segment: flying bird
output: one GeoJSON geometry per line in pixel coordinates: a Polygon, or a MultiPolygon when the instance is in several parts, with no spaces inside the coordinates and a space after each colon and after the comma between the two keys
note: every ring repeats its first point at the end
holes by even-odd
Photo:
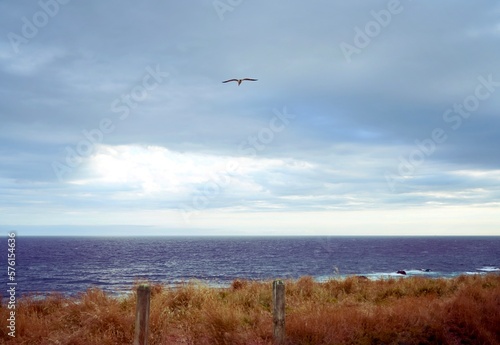
{"type": "Polygon", "coordinates": [[[244,79],[231,79],[221,82],[224,83],[230,82],[234,81],[238,83],[238,87],[243,81],[256,81],[259,79],[246,78],[242,78],[244,79]]]}

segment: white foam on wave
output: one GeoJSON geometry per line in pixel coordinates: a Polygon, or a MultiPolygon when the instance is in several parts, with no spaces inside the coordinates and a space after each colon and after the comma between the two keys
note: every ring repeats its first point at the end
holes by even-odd
{"type": "Polygon", "coordinates": [[[479,271],[471,272],[468,271],[463,274],[468,275],[482,275],[487,273],[485,272],[477,272],[479,271]]]}
{"type": "Polygon", "coordinates": [[[374,280],[387,279],[396,277],[400,277],[402,278],[407,276],[396,272],[378,272],[376,273],[371,273],[365,274],[363,275],[372,280],[374,280]]]}
{"type": "Polygon", "coordinates": [[[407,275],[437,275],[438,273],[439,272],[430,271],[432,270],[427,271],[422,269],[418,270],[406,270],[407,275]]]}
{"type": "Polygon", "coordinates": [[[397,273],[397,271],[389,272],[377,272],[353,274],[325,275],[315,277],[316,281],[323,282],[333,279],[345,279],[345,278],[358,276],[365,277],[371,280],[379,280],[388,279],[413,277],[417,276],[421,277],[438,278],[440,277],[445,278],[451,278],[463,275],[484,275],[490,272],[500,272],[500,268],[492,266],[483,266],[485,267],[479,268],[475,271],[467,271],[444,273],[443,272],[423,269],[414,269],[404,270],[405,274],[397,273]]]}
{"type": "Polygon", "coordinates": [[[479,271],[486,272],[500,272],[500,268],[492,266],[485,266],[481,268],[476,269],[479,271]]]}
{"type": "Polygon", "coordinates": [[[430,271],[414,269],[410,269],[412,270],[403,270],[407,274],[403,274],[395,272],[383,272],[364,274],[369,278],[375,279],[388,278],[398,277],[419,276],[438,276],[441,274],[438,272],[430,271]]]}
{"type": "Polygon", "coordinates": [[[332,279],[338,279],[343,280],[347,278],[354,277],[365,277],[371,280],[376,280],[387,279],[397,277],[405,278],[405,275],[394,273],[380,272],[382,273],[376,273],[356,274],[338,275],[330,276],[324,275],[315,277],[315,280],[319,282],[324,282],[328,281],[332,279]]]}

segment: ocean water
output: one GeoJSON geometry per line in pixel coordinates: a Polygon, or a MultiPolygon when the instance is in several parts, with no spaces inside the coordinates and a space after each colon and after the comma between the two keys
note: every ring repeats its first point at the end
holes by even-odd
{"type": "MultiPolygon", "coordinates": [[[[16,238],[16,274],[17,290],[19,294],[58,292],[73,295],[95,286],[114,294],[122,294],[130,292],[135,282],[145,280],[173,286],[186,281],[195,280],[214,286],[227,286],[235,279],[249,279],[254,280],[298,277],[308,275],[320,281],[335,277],[342,277],[350,275],[364,275],[371,279],[378,279],[397,276],[402,277],[397,271],[404,270],[408,276],[417,275],[432,277],[451,277],[463,274],[500,274],[500,237],[144,237],[20,237],[16,238]]],[[[7,284],[7,237],[0,239],[1,270],[0,279],[7,284]]]]}

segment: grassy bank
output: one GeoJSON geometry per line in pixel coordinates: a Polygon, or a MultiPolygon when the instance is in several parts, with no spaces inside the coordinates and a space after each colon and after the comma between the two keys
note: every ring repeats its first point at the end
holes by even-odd
{"type": "MultiPolygon", "coordinates": [[[[354,277],[317,284],[308,276],[295,281],[286,281],[286,331],[288,344],[500,344],[500,275],[462,276],[452,279],[411,278],[371,281],[354,277]]],[[[272,344],[272,282],[234,281],[230,289],[216,289],[193,283],[187,284],[177,289],[170,289],[154,284],[152,291],[150,317],[150,345],[165,344],[272,344]]],[[[112,297],[97,289],[92,289],[74,298],[52,295],[42,300],[23,298],[17,302],[16,327],[16,338],[9,338],[7,326],[8,311],[4,303],[0,310],[0,319],[4,324],[0,329],[0,342],[11,344],[47,344],[83,345],[132,344],[134,329],[135,295],[118,299],[112,297]]]]}

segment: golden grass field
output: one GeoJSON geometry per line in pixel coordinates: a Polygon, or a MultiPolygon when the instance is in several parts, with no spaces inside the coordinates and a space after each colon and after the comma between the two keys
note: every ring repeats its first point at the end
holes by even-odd
{"type": "MultiPolygon", "coordinates": [[[[356,277],[332,280],[322,283],[315,282],[309,277],[286,281],[286,344],[500,344],[500,274],[461,276],[451,279],[436,279],[412,277],[373,281],[356,277]]],[[[187,283],[175,289],[152,284],[149,344],[191,344],[195,345],[214,344],[272,344],[272,282],[234,281],[230,288],[213,288],[194,282],[187,283]]],[[[90,289],[74,298],[54,294],[42,299],[25,297],[18,300],[16,308],[16,338],[9,337],[5,325],[0,328],[0,342],[7,344],[44,345],[88,345],[133,344],[136,297],[134,293],[120,298],[112,297],[97,289],[90,289]]],[[[8,311],[4,302],[0,310],[0,318],[7,325],[8,311]]]]}

